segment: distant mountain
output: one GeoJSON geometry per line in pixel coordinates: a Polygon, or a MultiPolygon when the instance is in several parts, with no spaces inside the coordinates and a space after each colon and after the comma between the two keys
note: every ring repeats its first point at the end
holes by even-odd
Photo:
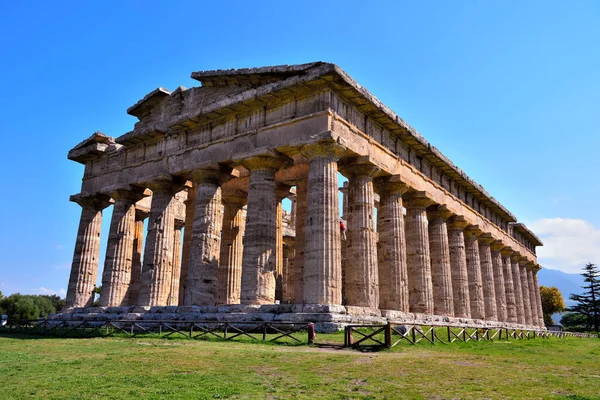
{"type": "Polygon", "coordinates": [[[578,294],[582,293],[583,277],[578,274],[571,274],[556,270],[542,268],[538,273],[539,286],[557,287],[561,292],[567,306],[572,306],[572,301],[569,300],[569,295],[573,293],[578,294]]]}

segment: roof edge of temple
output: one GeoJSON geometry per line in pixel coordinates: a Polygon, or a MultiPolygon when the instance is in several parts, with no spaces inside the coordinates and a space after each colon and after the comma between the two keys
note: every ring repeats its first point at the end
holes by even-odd
{"type": "Polygon", "coordinates": [[[127,109],[127,114],[137,117],[141,119],[145,113],[149,110],[164,97],[168,97],[172,93],[163,87],[159,87],[146,95],[132,106],[127,109]]]}
{"type": "Polygon", "coordinates": [[[518,230],[532,241],[533,246],[542,246],[544,245],[540,238],[525,225],[524,223],[519,222],[517,223],[511,223],[510,225],[518,230]]]}
{"type": "Polygon", "coordinates": [[[75,161],[84,164],[88,161],[100,157],[110,145],[115,143],[115,139],[99,131],[97,131],[68,151],[67,159],[75,161]]]}

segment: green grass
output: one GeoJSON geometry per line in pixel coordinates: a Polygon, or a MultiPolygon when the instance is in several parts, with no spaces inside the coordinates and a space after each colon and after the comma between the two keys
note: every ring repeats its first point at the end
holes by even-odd
{"type": "MultiPolygon", "coordinates": [[[[154,338],[108,338],[74,339],[0,336],[0,399],[38,398],[49,399],[141,398],[148,399],[247,399],[309,398],[320,399],[440,398],[519,398],[600,399],[600,340],[570,338],[457,343],[449,345],[400,345],[391,350],[374,353],[300,346],[268,345],[261,343],[158,339],[154,338]]],[[[318,335],[317,340],[336,342],[343,340],[340,335],[318,335]]]]}

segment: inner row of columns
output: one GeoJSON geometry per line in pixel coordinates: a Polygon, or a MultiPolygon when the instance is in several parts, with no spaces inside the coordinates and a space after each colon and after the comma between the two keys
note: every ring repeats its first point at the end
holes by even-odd
{"type": "MultiPolygon", "coordinates": [[[[375,177],[379,170],[372,165],[355,163],[343,166],[342,171],[349,179],[347,205],[348,236],[346,241],[340,241],[338,198],[338,159],[344,150],[334,145],[317,144],[303,148],[303,154],[308,160],[307,177],[295,182],[297,194],[295,247],[281,277],[279,298],[287,302],[311,304],[336,304],[543,326],[537,279],[533,263],[457,215],[453,215],[442,205],[435,205],[424,193],[413,190],[393,177],[375,177]],[[375,187],[380,197],[375,230],[374,196],[375,187]]],[[[140,262],[144,215],[136,211],[135,204],[143,194],[135,191],[116,191],[104,196],[76,199],[83,208],[67,301],[72,306],[90,304],[85,298],[95,280],[102,209],[109,205],[109,197],[115,201],[104,268],[101,306],[137,305],[142,306],[167,305],[268,304],[275,302],[277,257],[282,257],[280,203],[286,192],[278,189],[274,174],[284,163],[276,157],[255,157],[242,162],[250,174],[248,192],[221,190],[231,171],[223,166],[195,171],[191,174],[195,189],[188,196],[185,221],[184,254],[180,260],[182,220],[176,224],[173,205],[174,194],[182,188],[171,181],[151,182],[146,185],[153,191],[142,267],[140,262]]]]}

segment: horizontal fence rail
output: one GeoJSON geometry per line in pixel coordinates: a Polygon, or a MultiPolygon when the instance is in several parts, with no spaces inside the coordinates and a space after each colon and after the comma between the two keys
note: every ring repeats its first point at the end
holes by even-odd
{"type": "MultiPolygon", "coordinates": [[[[23,334],[53,337],[78,338],[122,336],[134,338],[149,335],[165,338],[236,340],[249,340],[302,345],[315,343],[316,334],[313,323],[269,322],[256,321],[224,322],[152,320],[117,320],[107,321],[69,320],[9,320],[5,325],[0,327],[0,334],[23,334]]],[[[580,337],[585,338],[597,338],[597,335],[581,333],[503,328],[462,327],[447,325],[401,324],[388,323],[384,325],[346,325],[344,331],[343,344],[321,343],[315,344],[358,349],[376,349],[391,348],[403,343],[414,345],[421,342],[432,344],[448,344],[456,342],[485,341],[520,339],[580,337]]]]}
{"type": "Polygon", "coordinates": [[[224,340],[232,340],[238,338],[244,338],[257,341],[282,342],[300,344],[312,343],[314,339],[314,325],[303,323],[269,322],[246,321],[242,322],[171,321],[150,320],[146,321],[134,320],[95,321],[67,320],[22,320],[20,321],[8,321],[6,325],[0,328],[0,332],[46,336],[65,337],[107,337],[116,336],[139,337],[143,335],[156,335],[162,338],[176,337],[192,339],[205,339],[214,338],[224,340]]]}
{"type": "Polygon", "coordinates": [[[454,326],[397,324],[389,323],[385,325],[349,325],[345,326],[344,347],[355,348],[391,348],[402,342],[406,342],[413,345],[422,342],[448,344],[456,342],[505,340],[516,339],[527,339],[556,337],[561,338],[569,337],[592,338],[597,338],[597,335],[583,333],[556,331],[531,330],[510,328],[470,327],[462,327],[454,326]]]}

